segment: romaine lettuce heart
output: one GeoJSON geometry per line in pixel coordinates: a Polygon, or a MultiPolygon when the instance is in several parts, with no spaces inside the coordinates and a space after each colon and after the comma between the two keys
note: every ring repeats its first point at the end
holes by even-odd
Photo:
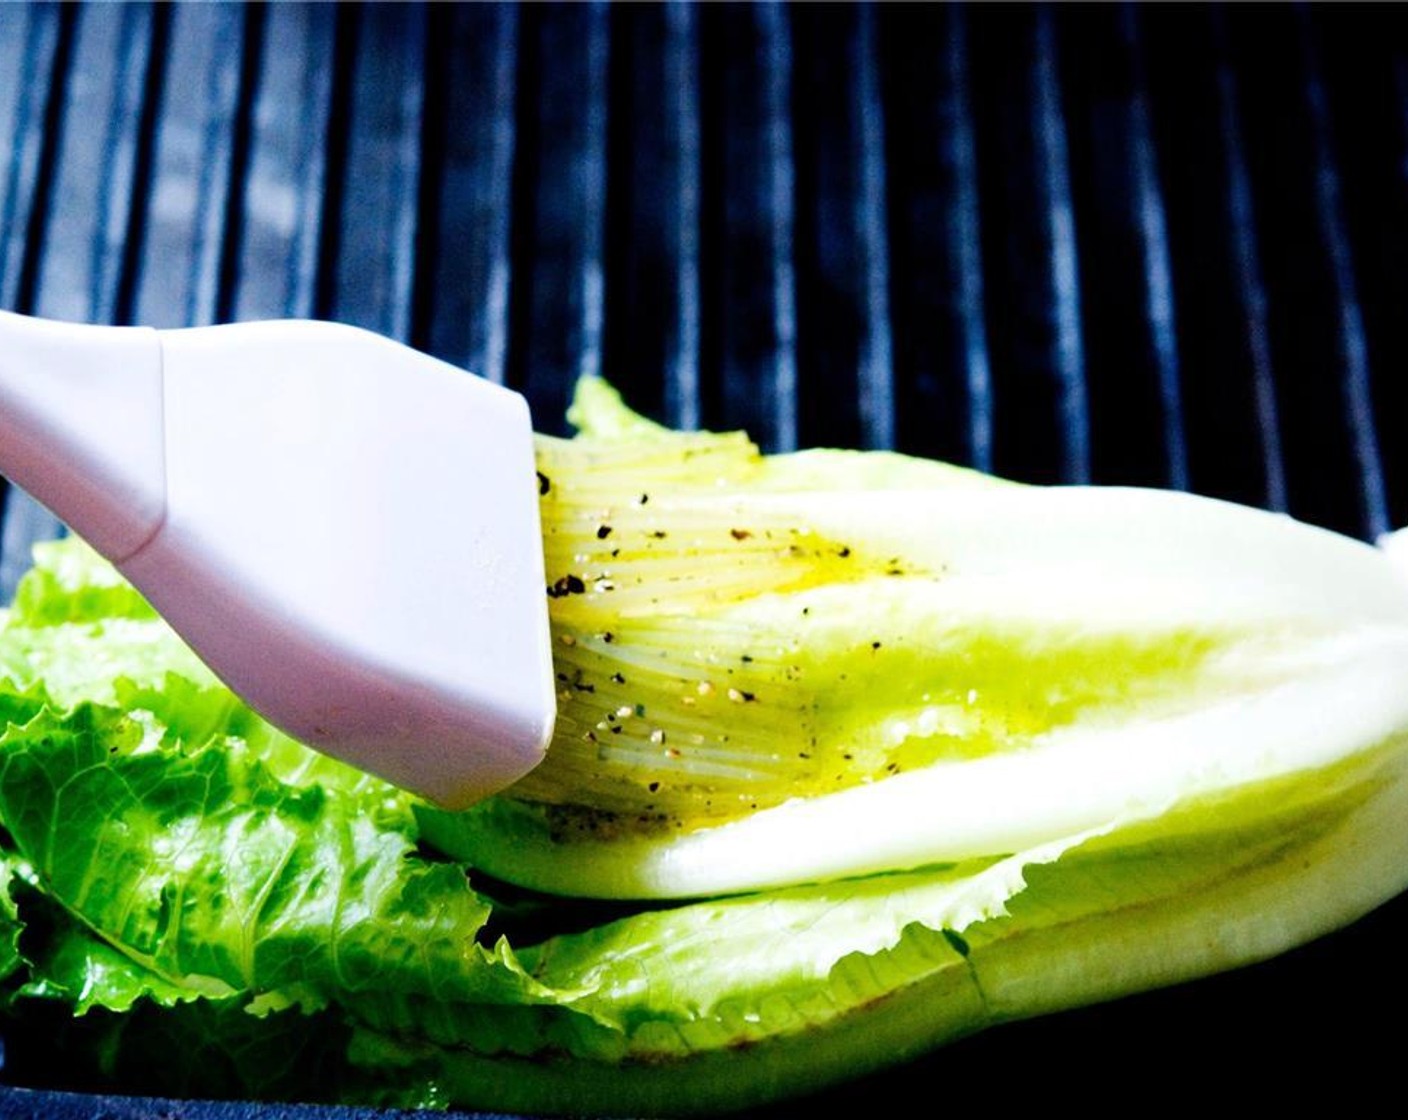
{"type": "Polygon", "coordinates": [[[575,441],[543,441],[539,465],[548,484],[542,502],[559,686],[559,728],[547,762],[513,789],[464,815],[422,811],[423,828],[446,850],[516,884],[563,894],[623,898],[697,897],[1006,855],[1087,832],[1154,818],[1179,805],[1336,764],[1408,727],[1408,585],[1380,550],[1279,516],[1184,494],[1120,489],[1021,487],[898,456],[857,460],[841,452],[765,457],[740,436],[668,432],[632,415],[602,382],[584,382],[572,416],[584,431],[575,441]]]}

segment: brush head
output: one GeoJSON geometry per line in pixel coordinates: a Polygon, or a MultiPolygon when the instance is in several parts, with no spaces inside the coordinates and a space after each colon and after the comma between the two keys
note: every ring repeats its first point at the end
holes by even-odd
{"type": "Polygon", "coordinates": [[[542,759],[555,716],[533,442],[527,405],[520,396],[377,335],[333,323],[279,322],[161,332],[165,496],[160,528],[119,566],[219,676],[266,718],[302,741],[448,807],[461,807],[512,782],[542,759]]]}

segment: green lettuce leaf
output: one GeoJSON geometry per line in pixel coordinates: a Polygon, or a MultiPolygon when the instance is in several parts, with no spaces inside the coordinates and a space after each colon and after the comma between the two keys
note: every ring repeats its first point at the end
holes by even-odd
{"type": "Polygon", "coordinates": [[[170,986],[218,999],[242,993],[262,1006],[324,1005],[334,998],[368,989],[431,994],[446,1000],[517,1003],[534,997],[537,987],[507,953],[482,949],[474,939],[490,912],[457,865],[415,859],[408,815],[394,796],[379,806],[366,797],[333,798],[321,787],[297,788],[278,781],[262,763],[242,758],[238,745],[228,740],[164,750],[152,748],[150,732],[121,712],[84,703],[69,713],[43,713],[0,737],[0,811],[17,854],[28,862],[38,887],[94,933],[170,986]]]}
{"type": "Polygon", "coordinates": [[[1408,846],[1397,823],[1408,804],[1401,740],[1337,766],[1183,807],[1159,821],[1080,838],[988,864],[801,887],[648,913],[546,942],[523,956],[543,979],[559,984],[593,981],[579,1008],[594,1017],[560,1024],[532,1056],[491,1058],[450,1047],[418,1054],[439,1064],[435,1077],[453,1099],[489,1099],[529,1111],[708,1113],[750,1104],[761,1094],[789,1095],[869,1072],[991,1025],[1140,991],[1256,960],[1343,923],[1401,887],[1408,846]]]}

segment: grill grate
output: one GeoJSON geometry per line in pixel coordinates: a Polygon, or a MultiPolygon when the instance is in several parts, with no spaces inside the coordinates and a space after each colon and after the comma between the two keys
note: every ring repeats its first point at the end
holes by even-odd
{"type": "MultiPolygon", "coordinates": [[[[749,427],[770,449],[819,444],[901,447],[1040,481],[1128,482],[1185,487],[1267,505],[1364,536],[1405,520],[1401,457],[1378,430],[1399,409],[1408,224],[1404,190],[1406,43],[1388,14],[1312,9],[749,7],[81,6],[38,4],[0,9],[0,305],[62,318],[175,325],[294,314],[336,317],[400,337],[526,391],[542,424],[555,429],[577,373],[607,371],[649,410],[677,423],[749,427]]],[[[31,537],[57,528],[14,494],[6,504],[3,588],[10,589],[31,537]]]]}
{"type": "MultiPolygon", "coordinates": [[[[1362,537],[1408,522],[1408,457],[1395,437],[1408,392],[1408,33],[1391,8],[1114,6],[440,5],[122,5],[0,4],[0,307],[61,318],[163,326],[315,314],[392,334],[525,392],[543,429],[557,430],[574,377],[604,371],[644,410],[681,426],[746,427],[770,450],[821,444],[901,448],[1036,481],[1176,486],[1273,508],[1362,537]]],[[[10,596],[33,541],[61,531],[54,519],[16,490],[0,491],[0,603],[10,596]]],[[[1218,990],[1262,1004],[1261,1030],[1288,1011],[1269,983],[1230,977],[1218,990]]],[[[1073,1036],[1139,1061],[1134,1045],[1077,1019],[1073,1036]]],[[[1203,1025],[1233,1048],[1235,1029],[1203,1025]]],[[[1365,959],[1390,960],[1387,937],[1365,959]]]]}

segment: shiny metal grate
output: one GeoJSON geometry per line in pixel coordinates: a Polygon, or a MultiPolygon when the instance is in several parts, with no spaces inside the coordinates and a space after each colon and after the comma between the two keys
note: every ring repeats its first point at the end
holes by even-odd
{"type": "MultiPolygon", "coordinates": [[[[773,449],[822,443],[902,447],[1041,481],[1139,482],[1230,495],[1365,535],[1404,519],[1402,463],[1380,430],[1399,404],[1405,243],[1404,41],[1390,15],[1322,9],[755,7],[38,5],[0,7],[0,305],[55,317],[171,325],[286,315],[334,316],[400,337],[527,392],[542,426],[557,429],[572,378],[605,371],[649,410],[676,423],[747,427],[773,449]]],[[[52,530],[16,496],[6,514],[6,572],[21,564],[26,537],[52,530]]]]}

